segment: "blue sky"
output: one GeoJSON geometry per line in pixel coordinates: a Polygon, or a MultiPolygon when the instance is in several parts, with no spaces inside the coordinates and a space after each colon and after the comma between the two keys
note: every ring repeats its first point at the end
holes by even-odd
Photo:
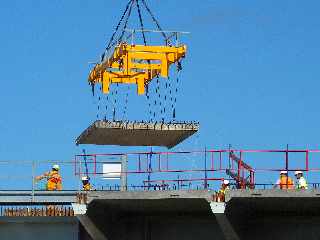
{"type": "MultiPolygon", "coordinates": [[[[184,38],[188,46],[188,54],[183,63],[184,68],[180,79],[177,107],[177,118],[181,120],[198,120],[201,124],[201,130],[199,134],[180,145],[176,149],[216,148],[225,147],[229,144],[239,148],[285,148],[287,143],[294,148],[318,148],[319,124],[319,85],[320,72],[318,58],[320,54],[320,35],[319,31],[320,19],[318,12],[320,5],[319,1],[312,0],[305,2],[297,0],[241,1],[232,0],[222,1],[204,0],[196,2],[190,1],[149,0],[150,5],[164,28],[192,32],[184,38]]],[[[127,1],[78,1],[22,1],[2,1],[0,11],[1,83],[0,107],[1,111],[0,126],[1,137],[0,144],[1,160],[39,160],[57,159],[70,160],[76,154],[81,152],[81,148],[75,146],[74,140],[96,117],[96,106],[87,82],[87,75],[90,69],[88,62],[96,61],[104,48],[127,1]]],[[[128,149],[111,147],[97,148],[88,145],[87,151],[114,152],[128,149]]],[[[143,119],[132,109],[129,117],[133,119],[143,119]]],[[[145,104],[140,100],[134,100],[141,104],[145,104]]]]}

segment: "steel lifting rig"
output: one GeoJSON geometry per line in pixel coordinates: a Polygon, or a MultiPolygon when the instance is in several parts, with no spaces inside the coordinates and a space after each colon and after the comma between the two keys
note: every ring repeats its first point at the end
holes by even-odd
{"type": "MultiPolygon", "coordinates": [[[[111,84],[137,84],[137,93],[141,95],[145,94],[147,85],[155,78],[159,76],[164,78],[168,78],[170,65],[176,63],[180,66],[180,60],[186,56],[187,45],[181,45],[171,46],[169,37],[166,36],[166,31],[162,30],[158,22],[152,13],[145,0],[130,0],[121,18],[101,60],[90,72],[88,79],[90,85],[93,86],[98,83],[102,84],[102,92],[106,94],[109,93],[111,84]],[[160,32],[165,39],[165,45],[147,45],[144,26],[142,20],[141,10],[139,2],[141,2],[149,13],[159,30],[154,32],[160,32]],[[129,45],[123,38],[132,9],[136,4],[140,21],[141,30],[137,30],[143,34],[144,45],[137,45],[132,42],[129,45]],[[114,38],[121,24],[125,18],[125,23],[120,38],[114,42],[114,38]],[[109,53],[105,59],[105,53],[109,53]]],[[[172,32],[174,36],[178,39],[178,34],[182,32],[172,32]]],[[[132,39],[136,30],[133,30],[131,35],[132,39]]]]}
{"type": "Polygon", "coordinates": [[[134,45],[130,45],[124,42],[123,42],[116,46],[112,55],[107,59],[101,63],[97,64],[91,71],[89,77],[89,82],[92,84],[101,83],[103,93],[109,94],[110,84],[120,83],[121,84],[137,84],[137,91],[139,95],[145,94],[145,86],[157,76],[159,75],[164,78],[168,78],[170,65],[178,62],[181,58],[185,57],[187,47],[186,45],[178,46],[154,46],[134,45]]]}

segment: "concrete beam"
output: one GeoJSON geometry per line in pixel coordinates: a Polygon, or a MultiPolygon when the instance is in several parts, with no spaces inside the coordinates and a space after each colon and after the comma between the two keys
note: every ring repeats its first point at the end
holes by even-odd
{"type": "Polygon", "coordinates": [[[199,129],[199,124],[193,123],[153,123],[139,122],[109,121],[97,120],[83,132],[76,140],[76,144],[114,145],[127,146],[164,146],[170,148],[175,146],[198,131],[199,129]]]}
{"type": "Polygon", "coordinates": [[[233,216],[238,215],[245,216],[249,216],[253,214],[258,215],[274,214],[283,215],[305,215],[320,214],[320,192],[317,190],[232,190],[226,193],[226,212],[233,216]]]}
{"type": "Polygon", "coordinates": [[[226,240],[240,240],[239,236],[238,235],[232,226],[232,225],[225,214],[225,208],[226,204],[223,202],[211,202],[210,205],[212,211],[223,234],[226,240]]]}
{"type": "Polygon", "coordinates": [[[179,198],[186,199],[190,198],[195,199],[204,199],[210,201],[213,193],[207,190],[177,190],[175,191],[120,191],[92,191],[87,193],[88,202],[90,203],[93,200],[103,200],[107,199],[114,200],[120,199],[137,200],[141,200],[164,199],[172,199],[179,198]]]}
{"type": "Polygon", "coordinates": [[[235,198],[239,199],[252,198],[305,198],[320,198],[320,191],[315,189],[309,190],[282,190],[278,189],[258,190],[252,190],[247,189],[243,190],[230,190],[226,192],[226,197],[225,195],[226,202],[230,201],[230,200],[235,198]]]}
{"type": "Polygon", "coordinates": [[[96,226],[91,220],[88,216],[84,215],[78,215],[77,217],[79,221],[86,231],[90,237],[94,240],[108,240],[105,236],[96,226]]]}
{"type": "Polygon", "coordinates": [[[29,191],[0,191],[0,204],[4,205],[5,204],[15,205],[18,204],[66,204],[73,203],[77,201],[76,194],[77,196],[77,191],[33,191],[35,192],[29,191]]]}

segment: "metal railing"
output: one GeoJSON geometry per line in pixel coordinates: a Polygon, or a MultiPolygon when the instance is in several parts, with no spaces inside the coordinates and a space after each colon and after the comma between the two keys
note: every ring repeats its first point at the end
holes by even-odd
{"type": "Polygon", "coordinates": [[[39,182],[35,181],[35,176],[40,175],[49,170],[53,164],[59,164],[63,183],[63,190],[82,190],[81,176],[89,175],[94,189],[108,191],[133,190],[165,190],[188,189],[219,189],[222,181],[228,179],[237,188],[248,188],[265,189],[273,187],[279,176],[279,171],[286,170],[289,176],[294,179],[294,171],[299,170],[303,172],[311,188],[319,188],[320,178],[320,150],[301,150],[297,149],[259,150],[224,149],[208,149],[200,151],[158,152],[147,152],[104,154],[96,154],[76,155],[73,160],[65,161],[54,160],[38,161],[0,161],[1,172],[0,191],[16,189],[23,190],[32,190],[32,196],[37,191],[46,190],[46,180],[39,182]],[[109,163],[122,163],[122,168],[118,171],[111,171],[107,173],[103,171],[103,165],[109,163]],[[118,174],[120,177],[110,178],[106,177],[106,174],[118,174]]]}
{"type": "Polygon", "coordinates": [[[273,187],[279,176],[279,171],[286,170],[293,179],[293,172],[298,170],[303,171],[309,181],[313,182],[309,187],[317,187],[320,180],[320,150],[299,150],[293,149],[263,150],[212,149],[201,151],[159,152],[121,153],[111,154],[97,154],[75,155],[75,175],[82,175],[86,173],[82,168],[86,156],[89,169],[88,174],[93,179],[99,179],[105,174],[102,170],[102,165],[114,161],[121,162],[121,158],[126,158],[128,163],[127,171],[118,172],[121,176],[125,175],[129,184],[124,187],[127,189],[138,189],[146,190],[187,189],[218,189],[221,183],[224,179],[228,179],[234,184],[236,188],[258,188],[265,189],[273,187]]]}

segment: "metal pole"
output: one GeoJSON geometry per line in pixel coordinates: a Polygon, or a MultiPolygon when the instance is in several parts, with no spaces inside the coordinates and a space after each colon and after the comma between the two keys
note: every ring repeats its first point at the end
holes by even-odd
{"type": "Polygon", "coordinates": [[[211,152],[211,170],[214,170],[214,152],[211,152]]]}
{"type": "Polygon", "coordinates": [[[207,149],[205,146],[205,154],[204,161],[205,173],[204,188],[205,189],[207,189],[207,155],[206,157],[207,153],[207,149]]]}
{"type": "Polygon", "coordinates": [[[152,149],[151,147],[150,158],[148,158],[148,190],[150,190],[151,173],[152,169],[152,157],[153,151],[152,153],[152,149]]]}
{"type": "Polygon", "coordinates": [[[81,183],[82,173],[82,160],[80,156],[79,161],[79,172],[78,187],[78,192],[80,193],[82,189],[81,183]]]}
{"type": "Polygon", "coordinates": [[[33,159],[32,164],[32,202],[34,202],[35,198],[34,200],[35,191],[34,193],[35,189],[35,162],[33,159]]]}
{"type": "Polygon", "coordinates": [[[288,172],[288,169],[289,165],[288,167],[289,161],[288,149],[289,147],[287,143],[286,152],[286,169],[287,173],[286,184],[287,190],[288,188],[288,174],[289,176],[288,172]]]}
{"type": "Polygon", "coordinates": [[[309,150],[307,150],[306,153],[306,170],[308,173],[309,169],[309,150]]]}
{"type": "Polygon", "coordinates": [[[121,191],[127,191],[127,174],[128,164],[128,160],[127,155],[122,155],[121,158],[121,191]]]}

